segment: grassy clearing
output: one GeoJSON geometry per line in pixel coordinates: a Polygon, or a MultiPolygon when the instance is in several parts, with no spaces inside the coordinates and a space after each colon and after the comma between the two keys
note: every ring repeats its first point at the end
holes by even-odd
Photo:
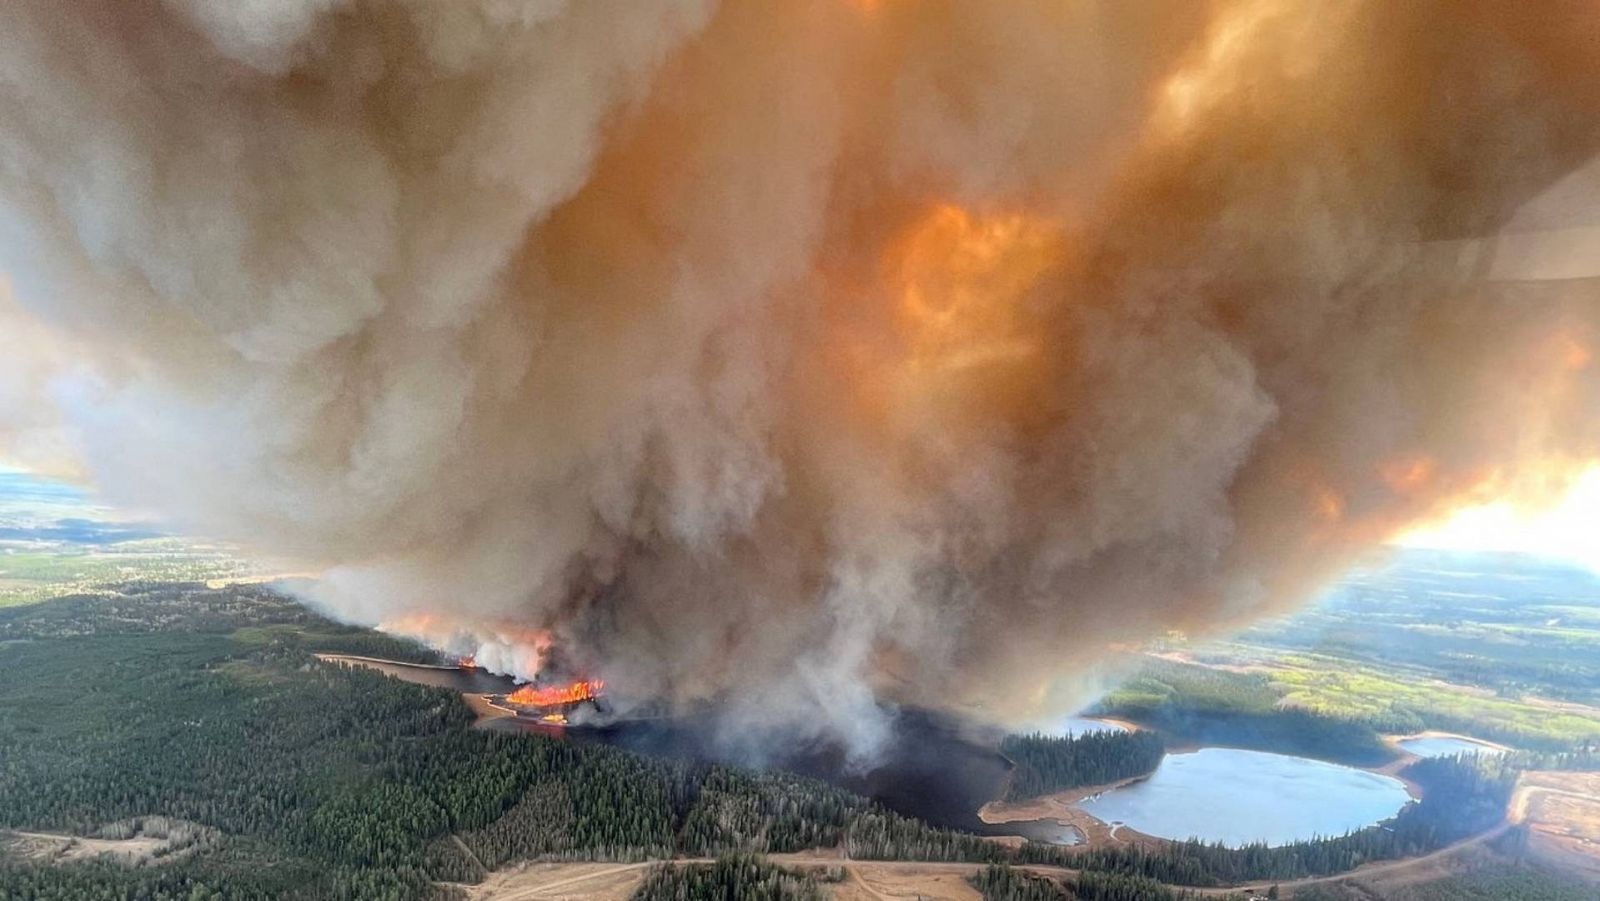
{"type": "Polygon", "coordinates": [[[192,547],[176,539],[153,539],[120,543],[108,548],[90,547],[0,548],[0,608],[32,604],[70,594],[96,593],[112,585],[133,581],[200,581],[241,576],[249,572],[248,566],[217,549],[192,547]]]}
{"type": "Polygon", "coordinates": [[[1281,702],[1324,714],[1367,722],[1383,732],[1404,733],[1434,728],[1466,732],[1520,746],[1561,748],[1600,740],[1600,720],[1531,704],[1518,699],[1497,697],[1459,686],[1361,667],[1331,658],[1303,658],[1281,661],[1271,676],[1272,685],[1283,693],[1281,702]]]}
{"type": "Polygon", "coordinates": [[[1461,732],[1525,748],[1559,750],[1600,741],[1600,718],[1514,698],[1499,697],[1482,688],[1449,684],[1415,671],[1383,670],[1337,657],[1307,654],[1266,654],[1257,649],[1235,655],[1219,654],[1213,649],[1202,663],[1188,664],[1153,658],[1140,674],[1101,700],[1102,710],[1168,729],[1176,740],[1220,741],[1214,733],[1223,728],[1251,733],[1270,750],[1286,750],[1356,763],[1376,756],[1374,732],[1406,734],[1432,729],[1461,732]],[[1302,748],[1279,747],[1288,739],[1277,732],[1299,735],[1315,724],[1315,741],[1302,748]],[[1259,671],[1239,672],[1216,668],[1215,660],[1248,660],[1259,671]],[[1328,722],[1290,722],[1285,717],[1294,710],[1315,714],[1328,722]]]}

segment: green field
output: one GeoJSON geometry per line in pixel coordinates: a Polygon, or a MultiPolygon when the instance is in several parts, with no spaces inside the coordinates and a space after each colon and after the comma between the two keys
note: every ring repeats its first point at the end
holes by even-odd
{"type": "MultiPolygon", "coordinates": [[[[1144,675],[1181,683],[1167,694],[1193,694],[1198,707],[1301,709],[1353,722],[1382,733],[1407,734],[1429,729],[1462,732],[1520,747],[1555,750],[1600,743],[1600,578],[1587,571],[1524,557],[1403,552],[1387,569],[1353,573],[1318,603],[1292,616],[1264,622],[1228,640],[1190,642],[1174,636],[1152,649],[1163,656],[1144,675]],[[1173,661],[1187,661],[1213,674],[1202,678],[1173,661]]],[[[1127,706],[1140,683],[1138,678],[1108,698],[1110,707],[1127,706]]]]}
{"type": "Polygon", "coordinates": [[[256,570],[222,549],[198,545],[173,538],[158,538],[116,543],[108,546],[39,545],[0,545],[0,607],[34,603],[63,595],[109,591],[115,585],[133,581],[201,581],[250,575],[256,570]]]}
{"type": "Polygon", "coordinates": [[[242,560],[235,549],[219,544],[165,535],[165,530],[148,523],[130,522],[96,500],[87,489],[0,466],[0,608],[33,603],[64,595],[111,592],[116,585],[140,581],[202,581],[256,575],[257,569],[242,560]]]}

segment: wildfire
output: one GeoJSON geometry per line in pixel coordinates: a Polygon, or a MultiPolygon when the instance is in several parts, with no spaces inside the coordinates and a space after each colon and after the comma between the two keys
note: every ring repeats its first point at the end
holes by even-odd
{"type": "Polygon", "coordinates": [[[603,692],[604,684],[602,680],[578,680],[562,685],[538,687],[530,684],[520,687],[506,697],[510,703],[526,706],[543,707],[564,705],[597,698],[603,692]]]}
{"type": "Polygon", "coordinates": [[[457,665],[463,669],[483,670],[526,678],[543,671],[552,641],[548,630],[505,619],[484,620],[425,612],[413,612],[388,618],[377,625],[380,631],[417,640],[456,657],[457,665]]]}

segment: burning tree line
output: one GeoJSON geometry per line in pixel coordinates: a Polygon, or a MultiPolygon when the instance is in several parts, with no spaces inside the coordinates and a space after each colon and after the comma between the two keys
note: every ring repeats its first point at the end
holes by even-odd
{"type": "Polygon", "coordinates": [[[604,690],[604,680],[579,679],[567,683],[541,686],[530,683],[518,688],[506,696],[507,701],[517,705],[542,708],[553,707],[563,707],[598,699],[604,690]]]}

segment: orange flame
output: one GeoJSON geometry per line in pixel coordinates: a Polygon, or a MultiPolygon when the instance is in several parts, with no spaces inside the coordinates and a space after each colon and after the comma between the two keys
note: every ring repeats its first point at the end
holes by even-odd
{"type": "Polygon", "coordinates": [[[565,705],[598,698],[604,689],[603,680],[577,680],[564,685],[537,687],[531,684],[520,687],[507,696],[508,702],[524,706],[543,707],[565,705]]]}
{"type": "Polygon", "coordinates": [[[474,670],[478,668],[474,655],[469,654],[462,657],[458,660],[458,667],[464,670],[474,670]]]}

